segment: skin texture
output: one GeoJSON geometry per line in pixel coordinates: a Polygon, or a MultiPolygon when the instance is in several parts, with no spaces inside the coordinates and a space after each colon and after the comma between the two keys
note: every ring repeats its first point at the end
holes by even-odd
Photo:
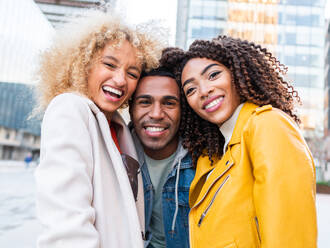
{"type": "Polygon", "coordinates": [[[182,72],[182,80],[181,80],[183,88],[188,103],[193,110],[202,118],[219,126],[219,127],[227,120],[231,117],[237,107],[240,103],[240,99],[232,82],[231,73],[228,68],[216,61],[204,58],[195,58],[188,61],[182,72]]]}
{"type": "Polygon", "coordinates": [[[92,101],[94,101],[110,121],[112,113],[130,98],[136,87],[141,71],[141,65],[136,55],[136,49],[129,42],[125,40],[118,46],[114,47],[112,43],[108,43],[97,58],[92,66],[88,76],[88,94],[92,101]],[[104,90],[105,85],[120,92],[120,96],[108,92],[104,90]]]}
{"type": "Polygon", "coordinates": [[[177,133],[180,122],[180,93],[179,88],[175,80],[172,78],[164,76],[145,76],[139,83],[134,96],[132,107],[130,110],[130,114],[137,134],[144,148],[145,153],[150,157],[154,159],[160,160],[168,157],[176,151],[178,143],[178,138],[177,133]],[[155,128],[152,131],[151,127],[155,128]]]}

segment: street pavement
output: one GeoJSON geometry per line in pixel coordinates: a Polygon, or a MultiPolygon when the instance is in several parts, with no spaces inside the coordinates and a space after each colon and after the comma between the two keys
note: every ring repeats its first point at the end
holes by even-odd
{"type": "MultiPolygon", "coordinates": [[[[23,162],[0,161],[0,248],[36,248],[36,236],[40,233],[41,228],[35,216],[35,190],[34,173],[35,165],[32,164],[29,168],[26,168],[23,162]]],[[[318,228],[318,248],[330,248],[330,195],[321,194],[317,194],[318,228]]]]}

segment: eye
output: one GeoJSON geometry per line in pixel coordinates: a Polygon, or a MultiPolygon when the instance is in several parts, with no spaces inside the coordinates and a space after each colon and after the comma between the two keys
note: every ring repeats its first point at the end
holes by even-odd
{"type": "Polygon", "coordinates": [[[168,101],[164,102],[164,105],[171,106],[175,106],[176,104],[176,102],[172,101],[168,101]]]}
{"type": "Polygon", "coordinates": [[[131,72],[128,72],[128,74],[131,78],[135,79],[139,79],[139,75],[136,74],[131,72]]]}
{"type": "Polygon", "coordinates": [[[217,77],[221,72],[222,71],[217,71],[210,73],[209,78],[209,80],[211,80],[217,77]]]}
{"type": "Polygon", "coordinates": [[[147,99],[145,99],[138,101],[138,104],[141,105],[147,105],[151,104],[151,101],[147,99]]]}
{"type": "Polygon", "coordinates": [[[191,88],[193,87],[189,88],[185,91],[185,95],[188,96],[192,95],[195,91],[195,88],[191,88]]]}
{"type": "Polygon", "coordinates": [[[104,63],[106,66],[111,68],[114,69],[117,67],[115,64],[109,63],[105,63],[104,61],[104,63]]]}

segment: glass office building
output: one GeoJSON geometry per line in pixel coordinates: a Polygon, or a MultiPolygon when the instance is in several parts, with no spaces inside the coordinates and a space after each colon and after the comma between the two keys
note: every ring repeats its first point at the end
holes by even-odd
{"type": "Polygon", "coordinates": [[[179,0],[178,5],[178,13],[176,42],[178,46],[187,48],[192,41],[199,38],[210,39],[220,34],[224,34],[256,42],[266,47],[283,63],[289,67],[286,79],[292,83],[297,89],[302,101],[299,111],[302,121],[302,127],[306,130],[315,130],[322,131],[324,124],[324,76],[325,20],[324,14],[325,0],[210,0],[179,0]]]}
{"type": "MultiPolygon", "coordinates": [[[[326,55],[324,63],[325,65],[325,71],[324,69],[325,74],[324,79],[325,77],[325,82],[324,107],[325,105],[324,114],[325,112],[324,119],[324,130],[325,135],[329,137],[329,141],[330,139],[330,100],[329,102],[330,96],[330,20],[328,20],[327,23],[327,30],[325,46],[325,55],[326,55]]],[[[330,163],[330,141],[329,144],[329,161],[330,163]]]]}
{"type": "MultiPolygon", "coordinates": [[[[47,18],[54,28],[59,28],[69,20],[73,16],[79,15],[83,12],[85,8],[92,8],[100,5],[100,0],[34,0],[38,5],[40,9],[47,18]]],[[[114,2],[114,0],[107,0],[103,2],[114,2]]]]}

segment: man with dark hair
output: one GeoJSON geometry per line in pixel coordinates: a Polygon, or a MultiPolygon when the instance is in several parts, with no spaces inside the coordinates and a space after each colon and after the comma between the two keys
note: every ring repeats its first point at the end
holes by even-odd
{"type": "Polygon", "coordinates": [[[131,120],[131,129],[138,155],[144,186],[145,210],[146,240],[146,247],[152,248],[171,247],[189,248],[189,227],[188,223],[189,205],[189,188],[195,173],[190,154],[182,147],[178,133],[181,112],[180,105],[180,91],[173,74],[164,68],[161,67],[148,73],[142,74],[136,90],[129,103],[129,109],[131,120]]]}

